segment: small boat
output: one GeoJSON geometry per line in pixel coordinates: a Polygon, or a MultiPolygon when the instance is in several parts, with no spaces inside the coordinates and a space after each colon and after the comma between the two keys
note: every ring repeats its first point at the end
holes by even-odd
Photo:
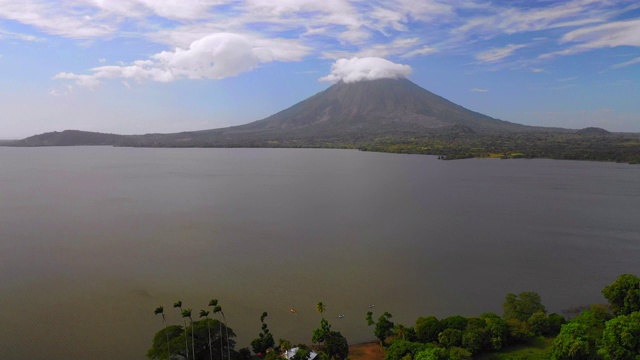
{"type": "Polygon", "coordinates": [[[368,308],[373,308],[376,306],[372,304],[373,305],[369,305],[368,308]]]}
{"type": "Polygon", "coordinates": [[[296,313],[296,312],[295,308],[290,308],[290,312],[292,313],[296,313]]]}
{"type": "Polygon", "coordinates": [[[343,318],[346,316],[344,314],[340,314],[339,316],[338,314],[338,318],[342,319],[343,318]]]}

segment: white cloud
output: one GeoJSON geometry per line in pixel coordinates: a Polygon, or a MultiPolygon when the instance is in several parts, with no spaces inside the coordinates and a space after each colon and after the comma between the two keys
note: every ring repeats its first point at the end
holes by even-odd
{"type": "MultiPolygon", "coordinates": [[[[549,6],[539,7],[525,7],[521,8],[513,7],[494,6],[484,9],[491,10],[484,15],[470,17],[465,23],[455,29],[453,33],[482,34],[492,36],[500,34],[511,34],[559,28],[572,27],[604,22],[620,13],[609,8],[619,8],[621,4],[596,0],[573,0],[567,1],[549,2],[549,6]]],[[[620,3],[632,3],[632,0],[619,0],[620,3]]]]}
{"type": "MultiPolygon", "coordinates": [[[[86,11],[79,11],[62,3],[35,1],[18,1],[0,0],[0,18],[8,19],[32,26],[50,34],[58,35],[73,38],[89,38],[113,34],[116,29],[112,24],[95,19],[86,11]]],[[[32,41],[38,39],[30,35],[25,35],[24,40],[32,41]]]]}
{"type": "Polygon", "coordinates": [[[417,37],[412,37],[410,38],[398,38],[389,43],[381,44],[375,44],[357,51],[326,51],[322,53],[322,57],[326,59],[335,59],[357,57],[377,57],[384,58],[394,56],[398,56],[404,59],[420,55],[424,55],[436,52],[436,49],[427,45],[421,45],[421,39],[417,37]]]}
{"type": "Polygon", "coordinates": [[[584,47],[592,48],[611,47],[621,46],[625,45],[630,46],[640,46],[640,18],[633,20],[613,22],[589,28],[583,28],[572,31],[564,35],[561,40],[562,43],[571,42],[582,42],[584,47]]]}
{"type": "Polygon", "coordinates": [[[411,73],[411,67],[407,65],[397,64],[383,58],[371,57],[360,58],[355,57],[350,59],[338,59],[332,66],[330,75],[320,78],[320,81],[333,82],[343,81],[349,83],[367,80],[372,80],[386,78],[399,78],[404,77],[411,73]]]}
{"type": "Polygon", "coordinates": [[[536,73],[542,73],[546,72],[546,70],[541,68],[535,68],[531,69],[531,72],[536,73]]]}
{"type": "Polygon", "coordinates": [[[426,45],[408,52],[404,54],[400,55],[400,58],[409,58],[420,55],[426,55],[438,51],[434,48],[426,45]]]}
{"type": "Polygon", "coordinates": [[[177,48],[173,51],[164,51],[154,55],[146,60],[139,60],[128,64],[94,67],[90,75],[63,72],[56,75],[53,79],[75,80],[78,85],[86,87],[95,87],[104,79],[111,79],[116,78],[131,79],[141,82],[147,80],[161,82],[170,82],[180,79],[220,79],[237,75],[255,68],[258,64],[277,60],[283,56],[276,51],[275,53],[266,48],[252,46],[247,37],[237,34],[223,33],[209,35],[193,42],[188,49],[177,48]]]}
{"type": "Polygon", "coordinates": [[[204,18],[209,16],[209,10],[216,5],[224,4],[226,1],[216,0],[179,1],[171,0],[90,0],[87,2],[108,14],[112,14],[134,18],[137,17],[145,17],[151,14],[168,19],[185,20],[192,20],[204,18]]]}
{"type": "Polygon", "coordinates": [[[501,48],[495,48],[484,51],[475,55],[476,59],[482,62],[495,62],[503,59],[510,56],[518,49],[526,47],[526,45],[519,44],[519,45],[514,44],[510,44],[505,47],[501,48]]]}
{"type": "Polygon", "coordinates": [[[479,92],[484,93],[489,91],[489,89],[483,88],[473,88],[469,90],[472,92],[479,92]]]}
{"type": "Polygon", "coordinates": [[[565,34],[560,41],[561,44],[572,43],[580,43],[567,49],[557,51],[540,55],[540,58],[547,59],[553,58],[559,56],[570,55],[601,48],[608,48],[622,46],[629,46],[640,47],[640,19],[611,22],[597,26],[577,29],[565,34]]]}
{"type": "Polygon", "coordinates": [[[615,64],[611,67],[614,69],[617,69],[640,63],[640,57],[638,57],[633,59],[622,63],[615,64]]]}

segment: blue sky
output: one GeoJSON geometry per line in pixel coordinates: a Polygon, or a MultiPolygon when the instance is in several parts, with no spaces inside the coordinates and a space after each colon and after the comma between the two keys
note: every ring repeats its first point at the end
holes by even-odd
{"type": "Polygon", "coordinates": [[[264,118],[329,87],[332,81],[404,75],[422,87],[470,109],[504,120],[526,124],[575,128],[598,126],[613,131],[640,131],[640,5],[637,0],[499,1],[467,0],[440,1],[436,0],[321,0],[181,0],[0,0],[0,139],[20,138],[43,132],[71,129],[129,134],[208,129],[240,124],[264,118]]]}

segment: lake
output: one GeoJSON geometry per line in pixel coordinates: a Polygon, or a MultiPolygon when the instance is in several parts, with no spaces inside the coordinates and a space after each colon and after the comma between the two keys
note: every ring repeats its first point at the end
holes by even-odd
{"type": "Polygon", "coordinates": [[[296,149],[161,149],[97,147],[58,147],[54,148],[0,148],[0,359],[144,359],[154,333],[162,328],[161,318],[152,314],[156,306],[164,305],[169,323],[183,323],[172,304],[179,299],[196,313],[212,298],[219,298],[230,326],[239,336],[239,347],[245,347],[260,331],[260,313],[268,311],[267,323],[275,337],[308,343],[321,318],[314,305],[321,300],[327,307],[326,318],[353,343],[373,339],[373,329],[366,326],[365,315],[372,303],[375,317],[388,310],[396,321],[411,327],[418,316],[476,315],[490,310],[499,314],[506,292],[537,291],[551,313],[577,305],[604,302],[600,290],[622,273],[640,273],[640,165],[548,160],[478,160],[441,161],[429,156],[370,153],[348,150],[296,149]]]}

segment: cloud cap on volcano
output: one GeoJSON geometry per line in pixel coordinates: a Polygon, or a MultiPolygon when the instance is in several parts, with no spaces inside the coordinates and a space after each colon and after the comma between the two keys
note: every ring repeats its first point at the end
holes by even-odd
{"type": "Polygon", "coordinates": [[[351,83],[360,81],[381,79],[386,78],[401,78],[406,76],[411,73],[411,67],[407,65],[397,64],[385,59],[376,57],[366,57],[362,58],[354,57],[350,59],[339,59],[332,65],[330,74],[319,79],[321,81],[332,82],[334,83],[342,80],[346,83],[351,83]]]}

